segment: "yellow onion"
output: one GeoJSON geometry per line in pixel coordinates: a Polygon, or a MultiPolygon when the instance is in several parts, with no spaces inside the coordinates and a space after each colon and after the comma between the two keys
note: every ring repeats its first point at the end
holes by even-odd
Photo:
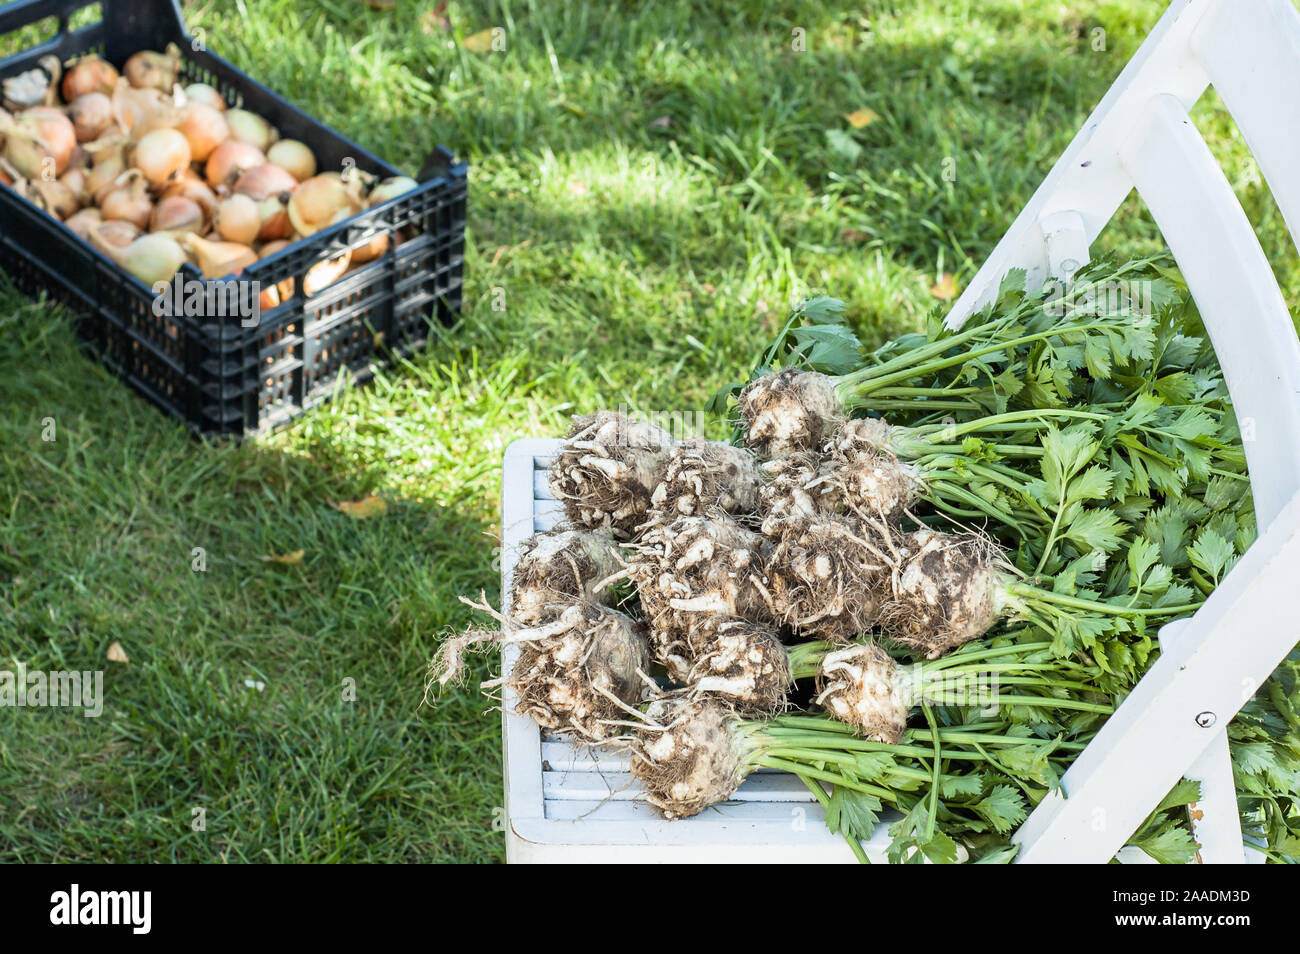
{"type": "Polygon", "coordinates": [[[66,115],[59,109],[52,107],[33,107],[14,117],[4,114],[0,119],[0,130],[5,136],[4,156],[21,176],[28,179],[43,178],[48,171],[57,178],[66,168],[77,143],[75,129],[66,115]]]}
{"type": "Polygon", "coordinates": [[[92,208],[83,208],[66,219],[64,224],[82,239],[86,239],[88,231],[102,222],[102,217],[98,209],[92,208]]]}
{"type": "Polygon", "coordinates": [[[389,240],[387,234],[379,234],[366,243],[352,250],[352,264],[357,266],[371,261],[383,254],[388,248],[389,240]]]}
{"type": "Polygon", "coordinates": [[[121,175],[99,204],[104,219],[122,219],[130,222],[142,229],[147,226],[154,207],[149,195],[147,181],[140,170],[131,169],[121,175]]]}
{"type": "Polygon", "coordinates": [[[255,200],[260,201],[274,195],[293,191],[298,184],[291,174],[280,167],[267,162],[241,172],[234,185],[234,192],[246,195],[255,200]]]}
{"type": "Polygon", "coordinates": [[[136,89],[123,77],[117,83],[111,96],[114,118],[123,133],[130,133],[138,122],[169,103],[160,89],[136,89]]]}
{"type": "Polygon", "coordinates": [[[288,216],[294,230],[302,236],[309,236],[359,210],[360,204],[353,189],[336,173],[325,173],[313,177],[301,183],[291,196],[288,205],[288,216]]]}
{"type": "Polygon", "coordinates": [[[210,241],[191,234],[181,240],[184,247],[193,254],[200,270],[207,278],[219,278],[231,273],[239,273],[244,268],[258,260],[257,253],[250,247],[241,243],[225,241],[210,241]]]}
{"type": "Polygon", "coordinates": [[[62,92],[64,101],[71,103],[84,96],[94,93],[109,95],[113,90],[119,77],[118,71],[109,63],[96,54],[90,54],[73,62],[68,68],[62,80],[62,92]]]}
{"type": "Polygon", "coordinates": [[[119,219],[103,219],[101,214],[102,221],[96,230],[101,239],[112,244],[117,247],[124,248],[137,239],[141,234],[142,230],[131,222],[119,219]]]}
{"type": "Polygon", "coordinates": [[[68,188],[77,199],[80,206],[89,203],[90,197],[87,186],[88,171],[83,168],[70,166],[68,170],[57,180],[68,188]]]}
{"type": "Polygon", "coordinates": [[[147,50],[138,52],[130,57],[125,63],[123,73],[132,86],[139,89],[156,89],[166,92],[171,91],[178,78],[182,60],[179,48],[174,44],[169,44],[165,52],[161,53],[147,50]]]}
{"type": "Polygon", "coordinates": [[[271,241],[288,239],[294,232],[287,214],[287,204],[290,193],[281,193],[262,200],[258,205],[261,224],[257,238],[262,241],[271,241]]]}
{"type": "Polygon", "coordinates": [[[222,239],[247,245],[251,245],[256,239],[261,226],[261,220],[258,203],[248,196],[241,194],[232,194],[221,199],[217,204],[213,224],[214,230],[222,239]]]}
{"type": "Polygon", "coordinates": [[[351,257],[351,250],[347,250],[334,257],[321,262],[311,268],[304,277],[304,295],[309,297],[319,292],[342,276],[348,269],[351,257]]]}
{"type": "Polygon", "coordinates": [[[368,205],[373,206],[389,200],[412,190],[418,186],[417,182],[409,177],[397,176],[383,180],[372,190],[368,199],[368,205]]]}
{"type": "Polygon", "coordinates": [[[182,196],[197,202],[209,220],[214,216],[218,201],[215,193],[192,169],[187,167],[165,186],[161,193],[161,197],[182,196]]]}
{"type": "Polygon", "coordinates": [[[232,139],[228,139],[215,149],[209,157],[206,167],[206,177],[208,184],[214,188],[224,185],[229,186],[236,180],[243,171],[264,164],[266,160],[261,150],[247,143],[232,139]]]}
{"type": "Polygon", "coordinates": [[[205,161],[218,146],[229,138],[229,129],[221,112],[211,106],[198,102],[191,102],[184,109],[183,116],[176,128],[183,134],[189,143],[193,160],[199,162],[205,161]]]}
{"type": "Polygon", "coordinates": [[[184,93],[187,100],[194,102],[201,103],[219,111],[223,112],[227,109],[227,105],[221,95],[214,87],[204,83],[193,83],[185,88],[184,93]]]}
{"type": "Polygon", "coordinates": [[[155,129],[147,134],[135,145],[134,163],[154,186],[158,186],[166,182],[183,169],[189,166],[191,159],[190,144],[178,129],[155,129]]]}
{"type": "Polygon", "coordinates": [[[117,180],[126,169],[121,150],[105,152],[86,175],[86,191],[92,202],[98,205],[115,185],[117,180]]]}
{"type": "Polygon", "coordinates": [[[150,216],[149,226],[151,231],[181,232],[186,231],[201,233],[204,228],[205,217],[202,207],[192,199],[179,195],[159,199],[150,216]]]}
{"type": "Polygon", "coordinates": [[[293,139],[282,139],[272,144],[266,152],[268,162],[284,169],[298,181],[305,181],[316,174],[317,164],[314,154],[304,143],[293,139]]]}
{"type": "Polygon", "coordinates": [[[23,182],[22,193],[31,201],[57,219],[63,220],[79,210],[80,204],[72,190],[58,180],[47,180],[39,178],[23,182]]]}
{"type": "Polygon", "coordinates": [[[231,138],[253,145],[263,152],[279,138],[278,133],[264,118],[247,110],[235,108],[226,110],[225,118],[229,127],[231,138]]]}
{"type": "Polygon", "coordinates": [[[168,282],[186,260],[185,252],[177,241],[171,237],[159,235],[142,235],[123,248],[102,236],[106,223],[90,229],[87,237],[92,245],[128,272],[151,287],[159,282],[168,282]]]}
{"type": "MultiPolygon", "coordinates": [[[[275,285],[262,291],[262,308],[268,308],[287,300],[293,296],[295,284],[294,279],[290,277],[282,280],[275,285]]],[[[261,248],[259,254],[259,260],[268,258],[292,244],[289,240],[274,240],[265,243],[261,248]]]]}
{"type": "Polygon", "coordinates": [[[113,122],[112,100],[102,92],[91,92],[80,96],[68,106],[67,113],[73,125],[77,142],[87,142],[97,139],[113,122]]]}

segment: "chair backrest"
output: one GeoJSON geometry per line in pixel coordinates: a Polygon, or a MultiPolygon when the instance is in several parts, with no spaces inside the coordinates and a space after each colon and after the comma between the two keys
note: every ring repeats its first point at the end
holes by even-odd
{"type": "MultiPolygon", "coordinates": [[[[1184,274],[1216,351],[1241,425],[1259,526],[1274,531],[1255,548],[1192,621],[1065,776],[1064,793],[1044,801],[1017,834],[1023,860],[1107,861],[1174,782],[1214,745],[1191,721],[1200,697],[1216,694],[1218,750],[1226,761],[1226,743],[1220,730],[1287,653],[1300,634],[1283,626],[1265,632],[1230,632],[1231,610],[1272,583],[1279,560],[1300,575],[1300,503],[1292,503],[1300,492],[1300,341],[1270,265],[1228,182],[1187,112],[1212,84],[1242,132],[1294,238],[1300,237],[1300,98],[1294,91],[1300,72],[1300,16],[1290,0],[1174,0],[956,303],[946,321],[954,328],[992,299],[1007,270],[1025,268],[1031,286],[1068,275],[1088,258],[1089,247],[1128,195],[1136,188],[1184,274]],[[1215,674],[1209,665],[1235,639],[1242,663],[1215,674]],[[1260,583],[1244,583],[1242,573],[1255,573],[1260,583]]],[[[1215,860],[1243,860],[1231,786],[1216,810],[1235,835],[1215,860]]]]}
{"type": "Polygon", "coordinates": [[[1027,269],[1031,285],[1068,272],[1088,259],[1088,248],[1129,193],[1136,188],[1169,245],[1203,317],[1225,375],[1243,431],[1258,519],[1262,529],[1300,488],[1300,343],[1273,273],[1250,224],[1215,159],[1188,116],[1189,109],[1211,83],[1235,119],[1294,237],[1300,236],[1300,97],[1294,93],[1300,74],[1300,15],[1289,0],[1175,0],[953,307],[947,322],[955,327],[991,299],[1003,275],[1015,266],[1027,269]]]}

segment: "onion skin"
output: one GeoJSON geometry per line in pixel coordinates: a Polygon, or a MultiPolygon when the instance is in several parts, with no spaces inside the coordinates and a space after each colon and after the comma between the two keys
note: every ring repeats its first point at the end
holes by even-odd
{"type": "Polygon", "coordinates": [[[340,278],[348,269],[352,254],[350,250],[346,250],[333,258],[321,262],[311,268],[304,277],[304,295],[309,297],[318,293],[340,278]]]}
{"type": "Polygon", "coordinates": [[[226,110],[225,116],[230,132],[231,138],[254,146],[264,152],[279,138],[278,133],[264,118],[247,110],[235,108],[226,110]]]}
{"type": "Polygon", "coordinates": [[[281,139],[272,144],[266,152],[268,162],[283,168],[299,182],[307,180],[317,173],[317,162],[310,148],[300,141],[291,139],[281,139]]]}
{"type": "Polygon", "coordinates": [[[156,89],[136,89],[123,77],[118,82],[111,97],[115,119],[122,133],[130,133],[135,125],[151,113],[168,104],[162,92],[156,89]]]}
{"type": "Polygon", "coordinates": [[[386,234],[376,236],[365,244],[352,250],[352,264],[357,265],[367,263],[381,256],[388,248],[389,240],[386,234]]]}
{"type": "Polygon", "coordinates": [[[98,206],[115,185],[116,181],[123,173],[125,168],[120,152],[114,152],[108,154],[91,168],[86,178],[86,190],[93,202],[98,206]]]}
{"type": "Polygon", "coordinates": [[[99,204],[104,219],[124,219],[142,230],[148,225],[153,209],[153,204],[148,193],[146,180],[140,170],[132,169],[122,175],[99,204]]]}
{"type": "Polygon", "coordinates": [[[287,213],[288,191],[261,201],[258,206],[261,223],[258,235],[259,241],[272,241],[288,239],[293,233],[293,228],[287,213]]]}
{"type": "Polygon", "coordinates": [[[91,54],[76,61],[68,69],[62,80],[61,89],[64,101],[70,103],[84,96],[95,93],[110,95],[115,87],[120,75],[114,67],[96,54],[91,54]]]}
{"type": "Polygon", "coordinates": [[[246,195],[259,202],[272,196],[287,192],[291,192],[299,185],[292,175],[280,167],[267,162],[255,167],[242,171],[234,185],[234,192],[246,195]]]}
{"type": "Polygon", "coordinates": [[[213,188],[232,185],[245,170],[264,164],[266,160],[261,150],[249,144],[232,139],[228,139],[215,149],[208,159],[205,171],[207,183],[213,188]]]}
{"type": "Polygon", "coordinates": [[[161,193],[161,199],[173,196],[183,196],[198,203],[209,220],[214,216],[218,202],[216,194],[192,169],[187,167],[168,183],[161,193]]]}
{"type": "Polygon", "coordinates": [[[159,282],[168,282],[186,260],[185,252],[173,238],[159,235],[144,235],[122,248],[105,239],[102,234],[104,225],[89,230],[88,238],[91,244],[129,273],[151,287],[159,282]]]}
{"type": "Polygon", "coordinates": [[[187,100],[203,104],[223,113],[227,110],[227,104],[219,92],[213,87],[204,83],[193,83],[186,87],[184,91],[187,100]]]}
{"type": "Polygon", "coordinates": [[[112,100],[103,92],[92,92],[83,95],[72,101],[67,110],[68,116],[73,125],[77,141],[81,143],[95,140],[113,124],[112,100]]]}
{"type": "Polygon", "coordinates": [[[148,133],[137,143],[134,154],[134,162],[154,187],[162,185],[190,164],[191,158],[190,146],[184,135],[175,129],[157,129],[148,133]]]}
{"type": "Polygon", "coordinates": [[[66,219],[79,210],[80,204],[75,194],[65,185],[57,180],[34,179],[26,182],[26,197],[52,216],[60,220],[66,219]]]}
{"type": "Polygon", "coordinates": [[[141,235],[141,229],[129,221],[118,219],[102,219],[100,226],[95,230],[101,239],[119,248],[124,248],[141,235]]]}
{"type": "Polygon", "coordinates": [[[418,182],[408,177],[399,176],[386,179],[381,182],[373,189],[368,198],[368,205],[373,206],[397,197],[418,187],[418,182]]]}
{"type": "Polygon", "coordinates": [[[54,177],[61,175],[67,167],[77,143],[75,128],[63,111],[52,107],[35,107],[25,111],[8,123],[5,132],[5,157],[23,177],[30,179],[44,178],[47,171],[52,171],[54,177]],[[46,160],[53,160],[53,170],[46,160]]]}
{"type": "Polygon", "coordinates": [[[177,128],[185,137],[189,143],[193,160],[199,162],[206,161],[213,151],[229,138],[229,128],[221,112],[203,103],[195,102],[185,106],[183,118],[177,128]]]}
{"type": "Polygon", "coordinates": [[[83,208],[66,219],[64,223],[67,227],[82,239],[87,240],[90,229],[97,226],[103,221],[99,210],[94,208],[83,208]]]}
{"type": "Polygon", "coordinates": [[[194,254],[200,271],[208,278],[219,278],[232,273],[237,274],[249,265],[257,261],[257,253],[250,247],[239,243],[220,241],[209,241],[194,235],[188,235],[182,241],[183,246],[194,254]]]}
{"type": "Polygon", "coordinates": [[[294,230],[302,236],[309,236],[359,210],[359,204],[355,199],[353,192],[337,173],[325,173],[314,177],[302,183],[293,193],[288,204],[288,215],[294,230]]]}
{"type": "Polygon", "coordinates": [[[174,232],[187,231],[201,233],[204,227],[205,217],[202,207],[192,199],[178,195],[161,199],[154,208],[151,214],[149,226],[151,231],[161,231],[174,232]]]}
{"type": "Polygon", "coordinates": [[[87,187],[87,171],[76,166],[68,169],[58,181],[71,191],[76,198],[79,205],[86,205],[89,201],[89,195],[87,187]]]}
{"type": "Polygon", "coordinates": [[[165,53],[147,50],[138,52],[130,57],[125,63],[123,73],[132,86],[138,89],[155,89],[165,92],[171,91],[179,75],[181,60],[179,48],[174,44],[169,44],[165,53]]]}
{"type": "Polygon", "coordinates": [[[218,203],[213,221],[214,230],[224,240],[249,245],[257,238],[261,225],[261,219],[257,201],[243,194],[234,194],[225,197],[218,203]]]}

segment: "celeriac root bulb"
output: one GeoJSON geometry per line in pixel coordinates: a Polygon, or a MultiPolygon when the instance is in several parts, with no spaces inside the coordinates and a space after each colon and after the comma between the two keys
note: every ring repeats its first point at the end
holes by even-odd
{"type": "Polygon", "coordinates": [[[819,484],[834,501],[830,506],[876,517],[896,523],[915,499],[920,482],[918,472],[889,451],[888,439],[889,425],[878,419],[866,418],[846,421],[827,443],[827,472],[820,477],[819,484]]]}
{"type": "Polygon", "coordinates": [[[788,522],[767,565],[775,608],[781,621],[807,634],[838,642],[848,641],[875,624],[880,614],[879,591],[893,564],[893,557],[876,523],[829,515],[788,522]]]}
{"type": "Polygon", "coordinates": [[[903,536],[901,558],[890,584],[889,593],[880,613],[881,623],[895,640],[933,659],[984,634],[1008,608],[1015,608],[1004,587],[1008,567],[994,543],[976,534],[954,535],[923,529],[903,536]]]}
{"type": "Polygon", "coordinates": [[[521,555],[514,568],[510,616],[523,625],[536,625],[543,620],[547,606],[563,599],[580,600],[604,604],[609,600],[595,590],[597,584],[618,573],[622,566],[617,543],[606,530],[574,530],[561,527],[549,532],[535,534],[521,545],[521,555]]]}
{"type": "Polygon", "coordinates": [[[745,742],[737,732],[739,721],[727,708],[715,701],[698,699],[670,698],[653,701],[644,713],[648,724],[636,732],[631,763],[632,773],[647,789],[647,801],[669,819],[689,817],[712,805],[729,799],[748,773],[745,742]]]}
{"type": "Polygon", "coordinates": [[[607,528],[619,539],[632,539],[645,519],[653,492],[661,480],[675,441],[669,433],[652,424],[636,421],[615,412],[601,411],[596,414],[576,417],[568,438],[551,466],[549,480],[551,490],[564,505],[566,514],[571,521],[588,528],[607,528]]]}
{"type": "Polygon", "coordinates": [[[905,730],[913,695],[910,678],[880,645],[867,641],[829,652],[822,660],[817,676],[817,694],[815,701],[837,719],[855,727],[861,735],[871,740],[893,744],[899,742],[905,730]]]}
{"type": "Polygon", "coordinates": [[[777,457],[800,451],[818,450],[847,417],[848,413],[836,391],[834,379],[822,374],[788,368],[780,371],[766,374],[749,383],[737,396],[738,409],[745,427],[747,446],[766,456],[777,457]]]}
{"type": "Polygon", "coordinates": [[[708,638],[700,641],[703,645],[691,648],[697,652],[683,681],[694,696],[717,695],[739,711],[754,714],[775,712],[784,706],[792,680],[789,656],[774,627],[737,619],[728,619],[701,628],[696,632],[707,633],[708,638]]]}
{"type": "Polygon", "coordinates": [[[644,700],[651,685],[646,675],[650,666],[648,648],[639,623],[615,610],[585,602],[551,605],[548,622],[534,627],[520,627],[515,621],[492,610],[486,603],[461,600],[491,615],[502,625],[499,631],[474,630],[445,640],[431,666],[431,675],[439,684],[460,681],[466,652],[511,643],[520,645],[520,652],[509,676],[483,683],[484,690],[503,686],[515,696],[514,712],[532,719],[542,728],[575,733],[579,741],[599,743],[620,733],[617,723],[626,719],[635,705],[644,700]]]}
{"type": "Polygon", "coordinates": [[[741,516],[754,513],[758,509],[760,478],[757,459],[745,449],[691,437],[675,445],[667,461],[663,478],[651,496],[652,507],[670,520],[678,516],[691,516],[717,509],[741,516]]]}
{"type": "Polygon", "coordinates": [[[680,518],[669,524],[652,527],[629,558],[629,575],[637,587],[649,626],[654,657],[666,666],[677,681],[684,681],[709,634],[696,632],[720,617],[760,622],[773,620],[765,586],[764,563],[768,545],[760,535],[741,527],[725,513],[680,518]]]}

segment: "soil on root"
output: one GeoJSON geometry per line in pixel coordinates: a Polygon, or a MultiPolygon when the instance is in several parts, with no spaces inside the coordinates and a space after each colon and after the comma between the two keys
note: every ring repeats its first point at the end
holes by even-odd
{"type": "Polygon", "coordinates": [[[692,647],[696,653],[684,680],[693,695],[718,695],[739,711],[751,714],[772,713],[784,708],[792,680],[789,656],[775,628],[764,624],[732,619],[717,622],[706,628],[710,637],[705,645],[692,647]]]}
{"type": "Polygon", "coordinates": [[[786,525],[768,565],[773,600],[780,619],[803,634],[837,642],[846,642],[869,629],[878,619],[881,582],[887,579],[893,565],[891,554],[881,540],[877,525],[869,521],[826,515],[786,525]]]}
{"type": "Polygon", "coordinates": [[[758,507],[760,479],[757,460],[751,452],[738,447],[693,438],[677,443],[667,461],[664,477],[652,494],[651,504],[662,520],[670,521],[676,517],[698,515],[713,510],[720,510],[739,516],[751,515],[758,507]]]}
{"type": "Polygon", "coordinates": [[[669,433],[652,424],[636,421],[614,412],[603,411],[575,418],[570,433],[550,468],[549,485],[556,498],[563,502],[567,518],[582,527],[609,529],[620,541],[634,538],[650,507],[651,495],[662,479],[675,442],[669,433]]]}
{"type": "Polygon", "coordinates": [[[521,555],[515,567],[512,580],[512,595],[509,614],[516,622],[528,626],[543,622],[548,604],[578,600],[609,604],[604,593],[596,593],[596,585],[617,573],[623,566],[617,542],[607,530],[576,530],[562,527],[530,537],[520,548],[521,555]]]}
{"type": "Polygon", "coordinates": [[[902,559],[890,582],[889,592],[880,612],[880,626],[891,639],[934,659],[982,635],[997,621],[996,588],[1006,564],[993,541],[974,534],[946,534],[924,528],[902,537],[902,559]]]}
{"type": "Polygon", "coordinates": [[[797,452],[818,450],[846,418],[847,414],[835,390],[833,380],[826,375],[789,368],[761,376],[746,386],[737,397],[738,409],[745,426],[747,445],[762,455],[775,457],[797,452]]]}
{"type": "Polygon", "coordinates": [[[865,738],[886,743],[897,743],[905,732],[911,704],[909,681],[896,663],[882,647],[871,641],[831,652],[823,660],[816,680],[817,690],[815,701],[837,719],[851,725],[865,738]]]}
{"type": "MultiPolygon", "coordinates": [[[[716,513],[707,516],[685,517],[649,530],[628,561],[628,574],[636,586],[650,630],[654,658],[671,666],[674,656],[688,661],[696,655],[689,647],[699,636],[695,631],[718,617],[774,622],[766,585],[765,568],[768,546],[761,536],[745,529],[726,514],[716,513]]],[[[689,670],[689,661],[679,671],[689,670]]]]}
{"type": "Polygon", "coordinates": [[[631,772],[646,788],[648,802],[669,819],[690,817],[710,806],[729,799],[744,778],[743,746],[735,735],[736,718],[730,710],[714,700],[678,698],[655,700],[646,710],[648,725],[637,731],[632,750],[631,772]]]}
{"type": "Polygon", "coordinates": [[[626,722],[630,707],[642,701],[648,688],[649,652],[641,625],[622,613],[589,603],[572,604],[559,616],[557,631],[546,638],[522,643],[520,654],[505,685],[516,694],[515,712],[530,717],[545,729],[575,732],[579,740],[594,743],[604,741],[622,732],[617,723],[626,722]]]}
{"type": "Polygon", "coordinates": [[[858,419],[847,422],[827,444],[828,462],[814,487],[822,486],[834,499],[833,506],[862,515],[869,515],[896,524],[914,503],[919,485],[919,478],[914,468],[902,462],[888,450],[887,436],[882,446],[881,428],[887,433],[888,426],[875,419],[858,419]]]}

